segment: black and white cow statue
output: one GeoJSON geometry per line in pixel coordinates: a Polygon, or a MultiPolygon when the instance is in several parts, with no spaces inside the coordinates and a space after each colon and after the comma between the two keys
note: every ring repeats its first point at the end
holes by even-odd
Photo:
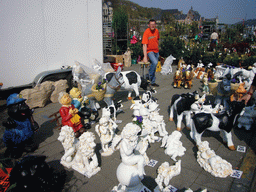
{"type": "Polygon", "coordinates": [[[170,109],[170,114],[169,121],[173,121],[174,114],[175,110],[177,114],[177,130],[180,131],[181,131],[181,124],[184,114],[186,117],[186,125],[187,129],[190,129],[191,113],[191,106],[195,101],[199,99],[199,95],[198,91],[194,91],[196,92],[191,92],[184,94],[180,94],[182,95],[177,94],[173,95],[171,102],[170,109]]]}
{"type": "Polygon", "coordinates": [[[197,113],[192,117],[191,124],[191,130],[190,135],[192,139],[196,142],[197,146],[199,146],[201,142],[201,137],[205,130],[216,131],[222,131],[224,135],[223,139],[226,144],[227,142],[228,147],[231,151],[236,149],[233,143],[231,131],[233,127],[234,120],[237,114],[241,112],[245,105],[245,104],[246,103],[242,102],[232,101],[234,102],[230,102],[229,106],[230,106],[229,110],[225,111],[224,109],[221,113],[212,114],[214,113],[207,113],[203,112],[201,113],[197,113]]]}
{"type": "MultiPolygon", "coordinates": [[[[128,94],[128,99],[130,100],[132,99],[131,95],[133,90],[135,91],[136,97],[139,96],[139,88],[141,88],[146,91],[149,84],[146,79],[142,78],[136,71],[130,70],[132,71],[125,71],[121,72],[121,74],[123,78],[124,82],[121,86],[121,88],[122,88],[129,91],[128,94]]],[[[114,74],[114,72],[110,72],[105,74],[105,79],[106,77],[107,81],[111,79],[114,74]]]]}

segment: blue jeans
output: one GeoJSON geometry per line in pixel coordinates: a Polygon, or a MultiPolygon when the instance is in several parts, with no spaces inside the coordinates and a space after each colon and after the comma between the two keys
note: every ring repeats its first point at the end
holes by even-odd
{"type": "Polygon", "coordinates": [[[150,58],[151,64],[149,70],[149,79],[151,82],[151,84],[154,84],[155,82],[155,78],[156,80],[155,74],[156,68],[158,63],[159,53],[149,52],[148,55],[149,60],[150,58]]]}

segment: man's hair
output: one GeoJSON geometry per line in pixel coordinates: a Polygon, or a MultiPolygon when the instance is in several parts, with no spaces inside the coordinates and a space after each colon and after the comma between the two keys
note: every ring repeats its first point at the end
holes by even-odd
{"type": "Polygon", "coordinates": [[[155,23],[157,22],[153,19],[150,19],[148,23],[149,24],[151,22],[155,22],[155,23]]]}

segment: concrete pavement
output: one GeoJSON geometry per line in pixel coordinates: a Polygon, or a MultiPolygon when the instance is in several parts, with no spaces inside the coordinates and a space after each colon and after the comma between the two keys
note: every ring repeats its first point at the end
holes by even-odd
{"type": "MultiPolygon", "coordinates": [[[[171,179],[170,184],[180,191],[190,188],[195,191],[199,191],[206,188],[211,192],[231,192],[242,191],[246,192],[253,191],[255,186],[254,178],[256,162],[256,130],[248,132],[240,129],[232,129],[234,145],[246,146],[246,152],[230,151],[223,142],[222,135],[218,132],[211,132],[207,131],[203,134],[202,139],[208,141],[210,148],[214,150],[217,154],[232,164],[233,169],[237,169],[243,171],[242,179],[236,179],[231,177],[223,178],[218,178],[213,176],[200,167],[196,159],[197,153],[197,149],[194,142],[190,137],[188,130],[184,128],[184,122],[183,125],[181,141],[186,149],[185,155],[176,159],[181,159],[181,174],[171,179]]],[[[77,191],[82,192],[109,192],[115,186],[119,184],[116,175],[117,166],[121,163],[120,152],[116,151],[111,156],[105,157],[101,157],[99,152],[100,148],[100,141],[98,136],[95,132],[95,123],[89,131],[94,132],[96,137],[96,151],[101,169],[97,174],[88,179],[88,178],[71,169],[66,169],[67,173],[66,183],[64,187],[63,191],[68,192],[73,192],[77,191]]],[[[32,154],[41,154],[47,156],[46,161],[53,167],[63,168],[59,162],[64,153],[61,143],[57,140],[60,130],[54,128],[57,124],[47,117],[51,114],[58,111],[60,107],[60,103],[50,103],[42,108],[36,108],[34,114],[34,119],[38,122],[41,127],[36,136],[36,140],[39,144],[39,148],[32,154]]],[[[157,72],[157,78],[156,82],[161,86],[156,88],[157,92],[154,96],[158,99],[160,115],[164,115],[164,120],[166,124],[166,129],[170,135],[176,128],[175,122],[168,122],[169,115],[168,107],[170,104],[170,100],[173,94],[179,94],[198,90],[201,96],[203,95],[201,91],[202,85],[200,80],[194,78],[192,90],[182,88],[180,89],[174,89],[172,85],[173,79],[173,74],[164,76],[157,72]]],[[[142,182],[147,187],[152,190],[157,186],[154,180],[157,176],[157,169],[163,162],[168,161],[171,166],[175,163],[171,158],[164,153],[164,149],[160,147],[161,142],[151,143],[147,151],[148,159],[153,159],[158,161],[155,167],[145,166],[146,176],[142,182]]],[[[124,126],[128,123],[132,121],[131,101],[127,100],[128,91],[120,90],[113,96],[117,100],[122,100],[123,108],[124,113],[118,114],[117,119],[123,121],[118,125],[119,135],[124,126]]],[[[124,70],[135,70],[141,73],[141,68],[137,65],[133,65],[127,69],[125,66],[124,70]]],[[[7,110],[2,110],[0,115],[1,121],[7,117],[7,110]]],[[[0,156],[4,151],[4,145],[1,146],[0,156]]],[[[0,128],[2,134],[4,129],[1,122],[0,128]]],[[[100,102],[101,107],[105,106],[104,102],[100,102]]],[[[176,66],[172,66],[174,71],[176,66]]],[[[144,90],[140,90],[141,95],[144,90]]],[[[2,105],[5,103],[2,100],[2,105]]]]}

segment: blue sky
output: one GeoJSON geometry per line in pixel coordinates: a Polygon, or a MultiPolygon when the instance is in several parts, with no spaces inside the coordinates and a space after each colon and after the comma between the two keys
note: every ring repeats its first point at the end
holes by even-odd
{"type": "Polygon", "coordinates": [[[198,11],[201,16],[207,18],[214,18],[218,15],[220,23],[231,24],[241,21],[246,18],[246,20],[251,19],[256,19],[256,0],[130,0],[130,1],[138,4],[144,7],[151,7],[165,9],[177,9],[185,14],[187,14],[192,5],[194,11],[198,11]]]}

